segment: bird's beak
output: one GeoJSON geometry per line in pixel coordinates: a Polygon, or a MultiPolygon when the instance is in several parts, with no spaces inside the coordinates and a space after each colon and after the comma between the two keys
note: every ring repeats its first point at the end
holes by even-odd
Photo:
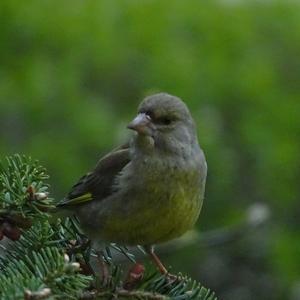
{"type": "Polygon", "coordinates": [[[138,133],[144,135],[151,135],[152,132],[151,119],[149,116],[144,113],[139,113],[133,120],[133,121],[128,124],[127,127],[128,128],[134,130],[138,133]]]}

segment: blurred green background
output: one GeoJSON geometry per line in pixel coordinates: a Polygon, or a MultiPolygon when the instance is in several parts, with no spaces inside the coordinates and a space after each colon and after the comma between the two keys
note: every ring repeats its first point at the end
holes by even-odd
{"type": "Polygon", "coordinates": [[[258,203],[263,211],[270,210],[270,218],[266,224],[231,241],[217,245],[192,245],[165,255],[164,259],[177,271],[188,273],[216,292],[221,300],[300,299],[300,104],[300,1],[180,1],[129,0],[125,1],[78,1],[29,1],[1,0],[0,5],[0,157],[17,152],[27,154],[39,159],[48,169],[51,175],[52,193],[59,199],[79,177],[93,166],[100,156],[129,137],[126,125],[135,115],[137,105],[145,95],[159,91],[165,91],[183,98],[190,108],[198,126],[199,139],[208,161],[209,171],[205,204],[198,225],[200,233],[215,229],[237,227],[245,222],[249,208],[258,203]]]}

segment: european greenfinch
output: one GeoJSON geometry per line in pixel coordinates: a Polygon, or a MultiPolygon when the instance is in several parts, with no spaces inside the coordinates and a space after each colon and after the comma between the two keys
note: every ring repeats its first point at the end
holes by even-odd
{"type": "Polygon", "coordinates": [[[166,93],[159,93],[145,98],[139,106],[137,115],[127,127],[135,132],[129,143],[110,152],[100,160],[92,171],[84,176],[74,185],[69,193],[59,205],[73,210],[79,219],[83,229],[90,239],[117,243],[123,245],[142,245],[163,274],[167,274],[167,270],[154,252],[154,245],[179,237],[192,227],[198,218],[203,202],[207,169],[205,157],[198,143],[195,123],[185,103],[179,98],[166,93]]]}

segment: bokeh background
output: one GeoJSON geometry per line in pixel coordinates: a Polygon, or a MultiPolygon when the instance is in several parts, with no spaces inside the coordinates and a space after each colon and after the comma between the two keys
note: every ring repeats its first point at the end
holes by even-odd
{"type": "Polygon", "coordinates": [[[159,91],[165,91],[183,98],[190,108],[197,123],[200,143],[206,154],[209,167],[206,200],[198,225],[200,240],[213,230],[220,237],[226,231],[224,242],[211,243],[190,243],[178,251],[168,251],[163,258],[177,271],[188,273],[216,292],[219,298],[226,300],[300,299],[300,46],[300,1],[200,1],[162,0],[92,1],[88,0],[34,1],[0,0],[0,157],[14,153],[24,153],[40,160],[48,169],[51,175],[52,194],[60,199],[79,176],[91,168],[100,156],[129,137],[126,125],[135,115],[137,105],[144,96],[159,91]],[[264,225],[248,231],[245,225],[254,206],[255,218],[264,218],[264,225]],[[238,229],[239,237],[227,239],[226,234],[238,229]]]}

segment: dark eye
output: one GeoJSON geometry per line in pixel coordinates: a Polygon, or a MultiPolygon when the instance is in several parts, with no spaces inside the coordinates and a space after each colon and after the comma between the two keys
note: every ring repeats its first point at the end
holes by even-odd
{"type": "Polygon", "coordinates": [[[172,119],[167,117],[161,117],[157,119],[156,122],[157,123],[163,125],[170,125],[172,123],[172,119]]]}
{"type": "Polygon", "coordinates": [[[154,114],[150,111],[146,111],[145,114],[152,119],[154,118],[154,114]]]}

